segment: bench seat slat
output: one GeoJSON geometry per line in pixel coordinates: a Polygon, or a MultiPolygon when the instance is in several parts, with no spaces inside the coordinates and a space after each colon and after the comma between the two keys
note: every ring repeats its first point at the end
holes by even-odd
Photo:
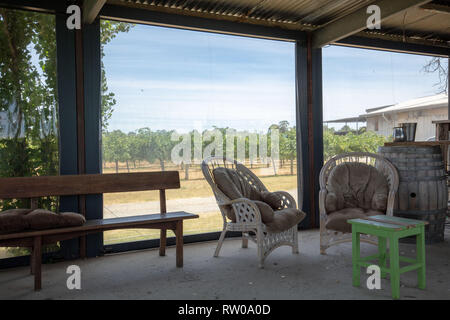
{"type": "Polygon", "coordinates": [[[199,216],[195,214],[188,213],[181,211],[176,212],[171,212],[164,214],[151,214],[135,216],[124,217],[105,219],[88,220],[85,224],[81,226],[62,228],[57,228],[42,230],[28,231],[6,234],[0,234],[0,240],[14,239],[21,238],[26,238],[38,236],[54,235],[66,233],[71,233],[94,230],[98,230],[99,232],[105,229],[139,226],[140,225],[148,225],[154,223],[158,223],[198,218],[199,216]]]}
{"type": "Polygon", "coordinates": [[[176,189],[180,188],[179,171],[165,171],[163,172],[146,172],[130,173],[108,174],[95,174],[73,175],[20,177],[0,178],[0,199],[19,198],[35,198],[47,196],[81,195],[111,193],[153,190],[176,189]]]}

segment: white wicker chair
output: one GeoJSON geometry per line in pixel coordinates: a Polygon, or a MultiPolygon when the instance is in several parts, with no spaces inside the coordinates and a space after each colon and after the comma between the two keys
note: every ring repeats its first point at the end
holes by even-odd
{"type": "MultiPolygon", "coordinates": [[[[325,164],[321,170],[319,178],[320,186],[319,200],[320,220],[320,253],[325,254],[327,249],[333,245],[352,241],[352,237],[351,233],[345,233],[332,230],[326,229],[326,225],[328,216],[326,210],[325,203],[327,192],[326,188],[330,172],[338,165],[347,162],[361,162],[372,166],[384,174],[387,179],[389,186],[386,215],[391,216],[393,215],[393,211],[395,196],[398,188],[399,180],[398,172],[394,165],[382,156],[380,155],[364,152],[355,152],[353,153],[344,153],[333,157],[325,164]]],[[[361,241],[377,245],[377,238],[365,235],[361,235],[361,241]]]]}
{"type": "MultiPolygon", "coordinates": [[[[254,202],[246,198],[241,198],[233,200],[229,199],[217,186],[212,173],[215,168],[222,167],[234,169],[255,188],[260,191],[268,191],[257,176],[242,164],[234,160],[227,159],[222,157],[208,157],[202,163],[202,171],[205,177],[212,189],[223,218],[223,230],[220,236],[218,244],[215,251],[214,256],[218,257],[223,242],[227,231],[235,231],[242,232],[242,247],[247,248],[249,239],[253,241],[257,244],[259,267],[263,268],[265,258],[275,249],[283,245],[292,246],[292,253],[298,253],[298,230],[296,226],[279,233],[272,233],[267,231],[266,227],[262,221],[260,212],[257,206],[254,202]],[[229,206],[230,204],[233,208],[236,218],[236,222],[232,222],[227,220],[226,212],[224,206],[229,206]],[[254,232],[255,236],[250,235],[254,232]]],[[[282,191],[276,191],[282,198],[282,208],[296,208],[296,204],[295,200],[289,193],[282,191]]]]}

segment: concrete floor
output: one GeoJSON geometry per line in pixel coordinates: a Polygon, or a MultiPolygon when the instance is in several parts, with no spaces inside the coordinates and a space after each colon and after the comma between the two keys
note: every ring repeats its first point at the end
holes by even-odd
{"type": "MultiPolygon", "coordinates": [[[[249,249],[242,249],[239,240],[235,239],[226,240],[219,258],[212,257],[217,242],[185,245],[184,268],[180,269],[175,267],[175,248],[168,248],[166,257],[158,257],[158,250],[149,250],[104,256],[104,257],[43,265],[43,289],[39,292],[32,291],[33,277],[29,275],[29,269],[24,267],[4,270],[0,270],[0,299],[195,299],[391,299],[391,294],[389,280],[382,279],[380,290],[369,290],[365,286],[367,276],[362,269],[361,288],[352,288],[351,244],[347,243],[330,248],[325,256],[319,254],[319,233],[315,230],[299,232],[300,255],[292,255],[290,247],[280,247],[269,255],[264,269],[258,269],[255,244],[249,242],[249,249]],[[81,290],[69,290],[66,286],[67,277],[66,268],[72,264],[80,265],[81,271],[81,290]]],[[[401,275],[401,299],[450,299],[450,234],[446,234],[446,242],[427,246],[427,290],[416,289],[416,271],[401,275]]],[[[415,245],[410,244],[399,244],[402,254],[413,256],[415,245]]],[[[376,252],[376,247],[366,244],[362,244],[362,254],[368,255],[376,252]]]]}

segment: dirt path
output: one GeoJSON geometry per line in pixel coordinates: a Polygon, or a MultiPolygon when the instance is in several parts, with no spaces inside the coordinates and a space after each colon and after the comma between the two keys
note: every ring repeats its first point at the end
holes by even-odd
{"type": "MultiPolygon", "coordinates": [[[[152,201],[148,202],[142,202],[106,205],[104,207],[104,218],[122,217],[147,214],[160,212],[159,205],[159,201],[152,201]]],[[[219,212],[215,199],[212,195],[211,197],[199,197],[183,199],[177,199],[167,200],[167,211],[185,211],[199,214],[211,212],[219,212]]],[[[297,199],[297,193],[295,188],[287,191],[297,199]]]]}

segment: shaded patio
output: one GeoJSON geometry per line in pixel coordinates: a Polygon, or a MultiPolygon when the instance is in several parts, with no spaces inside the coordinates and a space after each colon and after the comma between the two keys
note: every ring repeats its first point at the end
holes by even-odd
{"type": "MultiPolygon", "coordinates": [[[[390,280],[382,279],[381,290],[368,290],[365,286],[366,275],[362,273],[362,287],[352,287],[352,244],[346,243],[331,247],[324,256],[319,254],[319,174],[324,163],[323,136],[322,47],[335,45],[446,58],[450,57],[450,42],[449,23],[450,1],[399,0],[395,1],[272,1],[122,1],[116,0],[86,1],[16,1],[0,0],[0,7],[9,10],[40,12],[54,16],[57,69],[55,75],[57,86],[59,157],[58,174],[75,176],[102,175],[102,100],[100,20],[108,20],[290,42],[294,47],[295,103],[295,178],[298,188],[290,190],[307,217],[298,225],[300,255],[292,254],[289,247],[278,248],[268,256],[264,270],[258,268],[256,248],[251,242],[248,249],[241,248],[240,234],[231,234],[224,244],[219,258],[212,257],[221,232],[202,232],[182,236],[183,228],[178,226],[177,243],[184,247],[185,258],[174,266],[175,248],[168,246],[165,258],[159,255],[157,247],[166,240],[166,224],[161,227],[161,241],[155,238],[118,244],[105,243],[103,232],[77,234],[77,238],[61,238],[59,252],[46,254],[42,268],[43,290],[36,292],[31,290],[33,279],[29,272],[30,256],[0,259],[0,299],[210,299],[214,300],[265,299],[391,299],[390,280]],[[67,16],[66,7],[74,2],[83,9],[82,29],[69,30],[66,24],[67,16]],[[367,29],[367,9],[369,3],[381,7],[381,19],[386,28],[381,31],[367,29]],[[66,268],[74,263],[82,269],[81,290],[68,290],[66,268]],[[415,18],[409,24],[404,23],[406,13],[415,18]]],[[[150,190],[160,191],[160,201],[104,205],[102,192],[54,193],[49,195],[59,196],[58,205],[65,210],[80,213],[87,220],[100,220],[116,216],[127,217],[158,210],[162,213],[174,206],[196,214],[218,210],[212,198],[168,199],[166,208],[165,188],[155,186],[150,190]]],[[[423,291],[416,288],[416,271],[401,275],[401,299],[450,299],[450,233],[447,222],[444,241],[426,246],[427,288],[423,291]]],[[[400,243],[400,254],[415,255],[415,245],[400,243]]],[[[363,244],[362,255],[376,254],[376,247],[363,244]]],[[[37,197],[29,196],[31,204],[36,209],[37,197]]],[[[345,118],[340,121],[348,122],[360,120],[355,118],[345,118]]],[[[168,245],[175,243],[170,231],[168,245]]],[[[290,158],[292,176],[294,158],[290,158]]],[[[293,236],[297,227],[293,224],[293,236]]]]}
{"type": "MultiPolygon", "coordinates": [[[[258,269],[257,265],[255,244],[250,243],[248,249],[241,248],[240,240],[229,239],[224,242],[220,258],[212,258],[216,243],[212,242],[185,245],[185,265],[183,269],[175,268],[173,262],[175,248],[168,248],[166,257],[159,257],[157,250],[145,250],[104,256],[94,259],[59,262],[55,264],[48,264],[43,267],[43,290],[37,293],[30,290],[33,280],[28,268],[18,268],[0,271],[0,299],[121,299],[238,300],[245,299],[249,300],[334,299],[391,299],[390,280],[382,279],[381,290],[370,290],[365,287],[366,275],[362,273],[362,286],[358,288],[352,287],[351,242],[328,249],[327,255],[319,255],[319,231],[299,231],[300,255],[292,255],[289,247],[283,247],[276,250],[267,258],[265,269],[258,269]],[[68,290],[66,286],[67,277],[66,268],[72,264],[80,265],[82,272],[81,290],[68,290]]],[[[403,300],[428,299],[450,299],[450,275],[448,271],[450,263],[450,231],[447,227],[445,242],[427,246],[427,290],[416,289],[417,280],[415,271],[407,273],[401,276],[401,294],[403,300]]],[[[414,255],[415,244],[400,244],[400,251],[406,255],[414,255]]],[[[368,255],[376,252],[376,247],[369,245],[362,245],[362,255],[368,255]]]]}

